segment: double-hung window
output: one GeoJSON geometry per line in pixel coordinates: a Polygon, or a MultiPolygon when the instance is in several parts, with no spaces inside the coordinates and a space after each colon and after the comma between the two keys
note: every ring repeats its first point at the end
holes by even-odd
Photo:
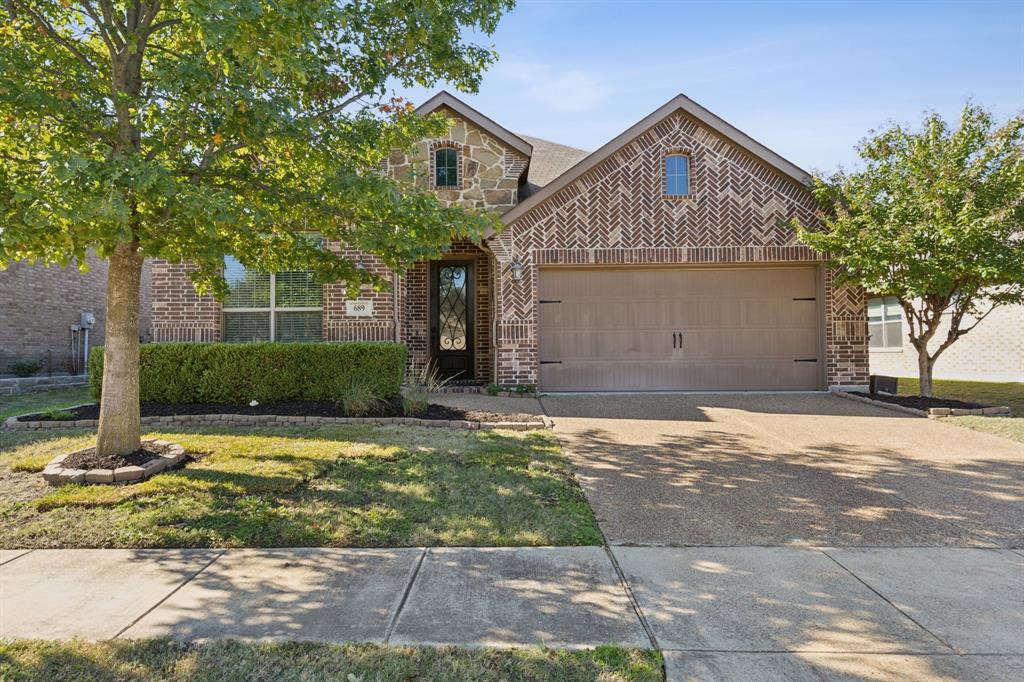
{"type": "Polygon", "coordinates": [[[868,299],[869,348],[872,350],[901,349],[903,344],[901,308],[896,297],[881,297],[868,299]]]}
{"type": "Polygon", "coordinates": [[[230,256],[225,259],[224,275],[228,283],[230,292],[223,308],[224,319],[223,336],[225,342],[280,341],[319,341],[323,339],[322,323],[323,290],[310,271],[287,271],[275,273],[260,272],[246,267],[236,259],[230,256]]]}

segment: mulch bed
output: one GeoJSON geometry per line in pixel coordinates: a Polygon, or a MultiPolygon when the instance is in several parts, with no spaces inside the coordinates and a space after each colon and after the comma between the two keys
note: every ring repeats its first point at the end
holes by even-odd
{"type": "MultiPolygon", "coordinates": [[[[382,402],[366,414],[354,415],[345,414],[340,405],[327,401],[292,401],[260,404],[255,406],[213,403],[191,404],[141,403],[141,416],[165,416],[223,414],[336,417],[403,417],[408,416],[431,420],[456,420],[509,423],[537,422],[540,416],[517,413],[500,413],[481,410],[467,410],[431,403],[425,412],[413,415],[405,415],[402,406],[402,400],[398,399],[382,402]]],[[[90,404],[62,411],[73,413],[73,420],[99,419],[99,404],[90,404]]],[[[40,413],[19,417],[19,421],[50,421],[45,414],[40,413]]]]}
{"type": "Polygon", "coordinates": [[[90,470],[95,469],[114,469],[126,466],[140,466],[159,457],[167,451],[168,447],[150,442],[144,442],[139,450],[126,455],[100,456],[96,454],[95,448],[91,448],[69,455],[60,465],[66,468],[90,470]]]}
{"type": "Polygon", "coordinates": [[[926,411],[930,408],[977,409],[988,407],[988,405],[942,398],[899,395],[893,395],[882,393],[853,392],[853,394],[874,400],[926,411]]]}

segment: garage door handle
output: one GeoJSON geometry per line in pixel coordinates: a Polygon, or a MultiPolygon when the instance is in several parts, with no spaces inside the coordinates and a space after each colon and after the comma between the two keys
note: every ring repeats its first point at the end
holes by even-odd
{"type": "Polygon", "coordinates": [[[672,337],[673,349],[675,349],[677,348],[676,341],[676,333],[672,333],[672,337]]]}

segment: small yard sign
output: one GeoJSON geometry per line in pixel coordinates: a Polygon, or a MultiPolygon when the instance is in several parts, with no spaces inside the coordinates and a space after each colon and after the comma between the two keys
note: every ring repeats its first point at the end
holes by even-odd
{"type": "Polygon", "coordinates": [[[346,301],[346,312],[348,316],[361,317],[368,317],[373,315],[373,301],[351,301],[346,301]]]}

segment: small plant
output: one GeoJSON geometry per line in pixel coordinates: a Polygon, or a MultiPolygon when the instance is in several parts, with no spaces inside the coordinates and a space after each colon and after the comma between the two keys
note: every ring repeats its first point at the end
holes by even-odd
{"type": "Polygon", "coordinates": [[[411,373],[411,382],[403,388],[402,394],[403,402],[403,410],[406,416],[414,416],[424,413],[429,407],[429,394],[439,392],[449,384],[452,379],[441,377],[437,367],[427,363],[411,373]]]}
{"type": "Polygon", "coordinates": [[[75,414],[69,411],[52,408],[46,410],[42,413],[48,421],[70,421],[75,419],[75,414]]]}
{"type": "Polygon", "coordinates": [[[533,384],[518,384],[515,388],[516,394],[521,397],[526,395],[535,393],[536,386],[533,384]]]}
{"type": "Polygon", "coordinates": [[[496,396],[500,394],[502,390],[500,386],[494,383],[490,383],[485,387],[485,391],[488,395],[492,396],[496,396]]]}
{"type": "Polygon", "coordinates": [[[33,376],[39,372],[40,372],[43,367],[42,361],[24,361],[20,362],[15,362],[10,364],[9,367],[14,374],[18,377],[24,378],[33,376]]]}
{"type": "Polygon", "coordinates": [[[403,412],[406,416],[415,417],[424,413],[429,407],[429,401],[427,392],[418,386],[408,386],[403,389],[402,395],[403,405],[403,412]]]}
{"type": "Polygon", "coordinates": [[[346,416],[355,417],[365,416],[372,412],[374,408],[382,402],[383,398],[378,391],[376,384],[368,378],[360,375],[356,375],[343,382],[339,382],[336,404],[340,406],[346,416]]]}

